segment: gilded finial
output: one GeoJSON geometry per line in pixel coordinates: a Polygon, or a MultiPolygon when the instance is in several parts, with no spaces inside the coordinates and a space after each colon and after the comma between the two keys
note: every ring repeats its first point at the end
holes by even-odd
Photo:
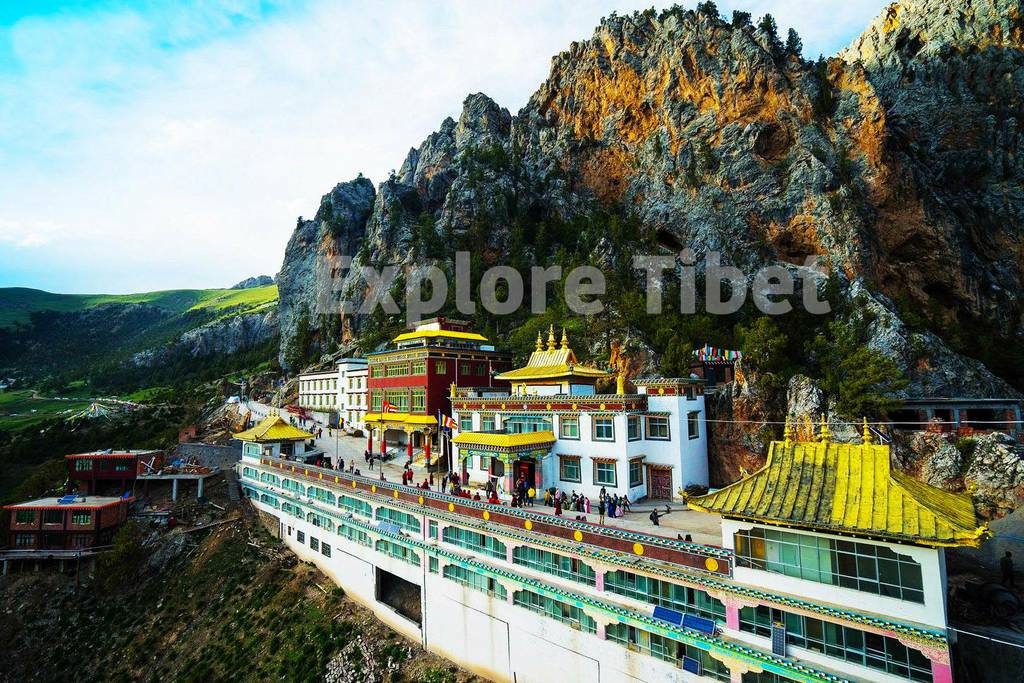
{"type": "Polygon", "coordinates": [[[566,328],[564,326],[562,330],[561,345],[561,349],[568,349],[569,345],[566,328]]]}
{"type": "Polygon", "coordinates": [[[863,417],[863,443],[866,445],[870,445],[873,441],[866,417],[863,417]]]}
{"type": "Polygon", "coordinates": [[[453,381],[450,385],[450,396],[451,398],[455,398],[456,394],[456,385],[453,381]]]}
{"type": "Polygon", "coordinates": [[[821,417],[820,442],[827,444],[830,442],[831,434],[824,414],[822,414],[821,417]]]}
{"type": "Polygon", "coordinates": [[[537,333],[536,346],[536,351],[542,351],[544,349],[541,331],[539,329],[537,333]]]}
{"type": "Polygon", "coordinates": [[[549,328],[549,332],[547,346],[547,350],[555,350],[556,346],[556,343],[553,324],[549,328]]]}
{"type": "Polygon", "coordinates": [[[793,431],[790,422],[788,414],[785,419],[784,434],[784,443],[787,447],[792,445],[793,431]]]}
{"type": "Polygon", "coordinates": [[[625,374],[621,372],[616,375],[616,394],[622,396],[620,395],[625,395],[625,374]]]}

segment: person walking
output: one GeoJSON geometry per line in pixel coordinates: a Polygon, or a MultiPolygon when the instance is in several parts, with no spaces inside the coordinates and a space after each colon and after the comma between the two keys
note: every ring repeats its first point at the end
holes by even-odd
{"type": "Polygon", "coordinates": [[[1002,577],[1002,585],[1009,587],[1015,587],[1014,564],[1012,558],[1012,554],[1010,551],[1006,551],[1004,555],[1000,560],[1000,565],[1002,577]]]}
{"type": "Polygon", "coordinates": [[[659,514],[656,509],[652,510],[649,516],[650,521],[656,526],[660,526],[659,519],[664,516],[670,514],[672,510],[670,508],[666,503],[666,511],[659,514]]]}
{"type": "Polygon", "coordinates": [[[562,506],[560,497],[556,497],[554,503],[554,513],[557,517],[562,515],[562,506]]]}
{"type": "Polygon", "coordinates": [[[603,525],[605,524],[606,502],[604,496],[599,497],[598,506],[599,524],[603,525]]]}

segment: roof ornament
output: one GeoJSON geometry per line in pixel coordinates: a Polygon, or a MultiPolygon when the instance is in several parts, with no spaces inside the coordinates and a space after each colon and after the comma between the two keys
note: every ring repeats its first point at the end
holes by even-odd
{"type": "Polygon", "coordinates": [[[787,415],[785,420],[784,433],[784,443],[786,447],[792,446],[793,441],[792,439],[793,435],[793,431],[788,414],[787,415]]]}
{"type": "Polygon", "coordinates": [[[539,329],[537,333],[536,346],[536,351],[541,351],[544,349],[541,331],[539,329]]]}
{"type": "Polygon", "coordinates": [[[561,349],[569,349],[569,343],[565,326],[562,330],[561,345],[561,349]]]}
{"type": "Polygon", "coordinates": [[[831,435],[824,413],[822,413],[821,418],[820,439],[821,443],[827,444],[830,443],[831,435]]]}
{"type": "Polygon", "coordinates": [[[865,416],[863,419],[863,443],[866,445],[870,445],[873,440],[868,424],[865,416]]]}
{"type": "Polygon", "coordinates": [[[553,323],[549,328],[549,332],[547,344],[547,350],[556,350],[556,344],[553,323]]]}

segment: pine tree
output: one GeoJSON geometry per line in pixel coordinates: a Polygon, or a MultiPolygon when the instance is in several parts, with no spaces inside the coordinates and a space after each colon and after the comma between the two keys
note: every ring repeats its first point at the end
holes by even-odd
{"type": "Polygon", "coordinates": [[[781,42],[778,36],[778,31],[777,24],[774,18],[771,14],[765,14],[758,23],[758,29],[764,32],[768,38],[769,44],[773,53],[777,55],[781,52],[782,48],[781,42]]]}
{"type": "Polygon", "coordinates": [[[794,55],[799,57],[801,56],[803,47],[801,38],[795,29],[789,28],[786,44],[786,50],[787,54],[794,55]]]}
{"type": "Polygon", "coordinates": [[[709,0],[697,4],[696,12],[715,18],[719,18],[720,17],[718,9],[715,3],[709,0]]]}
{"type": "Polygon", "coordinates": [[[732,16],[732,26],[735,28],[743,28],[751,25],[751,14],[748,12],[734,10],[732,16]]]}

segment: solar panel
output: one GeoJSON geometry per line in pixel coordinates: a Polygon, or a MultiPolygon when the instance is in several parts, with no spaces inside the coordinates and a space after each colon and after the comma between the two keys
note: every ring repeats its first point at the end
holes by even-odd
{"type": "Polygon", "coordinates": [[[698,676],[702,674],[702,666],[700,660],[684,656],[683,659],[683,669],[698,676]]]}
{"type": "Polygon", "coordinates": [[[65,495],[58,499],[57,503],[61,505],[66,505],[74,503],[78,499],[77,495],[65,495]]]}
{"type": "Polygon", "coordinates": [[[713,620],[693,615],[688,614],[683,617],[682,626],[691,629],[708,634],[713,634],[715,631],[715,623],[713,620]]]}
{"type": "Polygon", "coordinates": [[[653,617],[655,618],[672,624],[678,626],[683,624],[684,615],[680,612],[659,606],[654,607],[653,617]]]}
{"type": "Polygon", "coordinates": [[[378,527],[384,531],[388,531],[395,534],[401,534],[401,527],[395,524],[385,521],[378,522],[378,527]]]}

